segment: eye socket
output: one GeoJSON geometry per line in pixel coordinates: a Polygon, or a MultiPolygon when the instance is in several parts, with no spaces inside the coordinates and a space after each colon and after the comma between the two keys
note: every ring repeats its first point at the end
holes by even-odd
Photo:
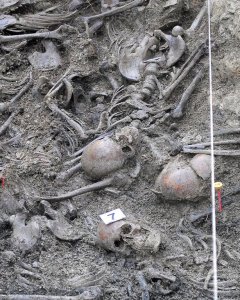
{"type": "Polygon", "coordinates": [[[132,229],[132,226],[129,224],[124,224],[121,228],[122,234],[127,234],[131,233],[132,229]]]}
{"type": "Polygon", "coordinates": [[[126,145],[122,147],[122,151],[125,153],[131,153],[132,151],[131,147],[130,147],[126,145]]]}
{"type": "Polygon", "coordinates": [[[122,238],[120,240],[116,240],[114,241],[114,245],[116,248],[120,248],[124,246],[124,242],[122,238]]]}

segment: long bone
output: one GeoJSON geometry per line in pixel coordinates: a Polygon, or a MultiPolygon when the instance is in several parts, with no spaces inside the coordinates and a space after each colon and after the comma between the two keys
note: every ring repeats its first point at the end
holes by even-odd
{"type": "Polygon", "coordinates": [[[124,5],[120,7],[118,7],[109,11],[103,12],[103,13],[91,16],[83,17],[82,18],[86,26],[87,35],[89,36],[89,28],[88,26],[89,22],[100,18],[103,18],[115,15],[116,14],[120,13],[138,6],[146,5],[148,4],[148,0],[135,0],[131,2],[124,5]]]}
{"type": "Polygon", "coordinates": [[[79,195],[85,194],[86,193],[95,191],[103,189],[110,186],[121,186],[125,184],[126,183],[126,179],[125,177],[120,175],[117,175],[112,177],[104,179],[95,183],[85,186],[81,188],[62,195],[50,197],[45,196],[39,197],[36,198],[37,201],[45,200],[51,202],[57,202],[69,199],[79,195]]]}
{"type": "Polygon", "coordinates": [[[0,300],[98,300],[102,299],[102,290],[97,286],[93,286],[95,287],[91,287],[88,289],[84,289],[84,291],[80,294],[76,296],[65,296],[45,295],[36,295],[18,294],[10,294],[6,295],[0,294],[0,300]]]}
{"type": "Polygon", "coordinates": [[[27,34],[16,35],[6,36],[0,35],[0,44],[3,43],[19,41],[25,40],[29,40],[38,38],[49,39],[61,39],[63,38],[63,34],[61,32],[64,27],[64,24],[57,29],[52,31],[40,32],[33,33],[27,34]]]}
{"type": "Polygon", "coordinates": [[[203,55],[205,53],[205,49],[204,44],[198,51],[191,60],[188,65],[186,65],[185,69],[182,69],[182,72],[173,83],[162,92],[164,100],[168,99],[174,90],[182,81],[188,74],[190,71],[195,65],[203,55]]]}
{"type": "Polygon", "coordinates": [[[5,133],[5,132],[11,123],[14,118],[18,113],[18,111],[16,111],[12,113],[6,121],[0,128],[0,136],[5,133]]]}
{"type": "Polygon", "coordinates": [[[172,118],[178,118],[176,119],[182,118],[184,114],[184,110],[188,102],[191,95],[199,82],[203,77],[203,70],[201,69],[194,78],[189,86],[184,92],[179,103],[175,109],[173,110],[171,114],[172,118]]]}

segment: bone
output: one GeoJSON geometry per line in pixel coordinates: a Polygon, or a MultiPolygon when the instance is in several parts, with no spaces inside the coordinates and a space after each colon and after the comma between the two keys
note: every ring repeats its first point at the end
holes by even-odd
{"type": "Polygon", "coordinates": [[[100,72],[105,76],[111,85],[114,91],[119,89],[121,85],[119,83],[116,79],[111,73],[111,72],[113,68],[113,66],[111,66],[108,62],[104,62],[104,64],[103,62],[99,68],[100,72]]]}
{"type": "Polygon", "coordinates": [[[10,222],[12,225],[13,229],[12,238],[12,242],[15,247],[23,253],[25,253],[29,251],[35,246],[39,239],[41,234],[40,229],[40,227],[37,221],[32,218],[28,223],[26,226],[25,224],[27,216],[25,214],[21,213],[17,213],[16,215],[10,217],[10,222]]]}
{"type": "Polygon", "coordinates": [[[47,226],[53,234],[55,236],[59,239],[61,240],[68,241],[76,241],[83,238],[84,234],[80,231],[78,227],[75,227],[71,225],[63,215],[61,212],[52,209],[49,202],[43,200],[41,203],[45,210],[45,214],[46,214],[53,219],[47,219],[47,226]]]}
{"type": "MultiPolygon", "coordinates": [[[[216,150],[215,148],[214,153],[214,155],[221,156],[240,156],[240,150],[216,150]]],[[[182,152],[184,153],[201,154],[211,154],[211,150],[194,149],[188,148],[183,148],[182,152]]]]}
{"type": "Polygon", "coordinates": [[[0,35],[0,43],[5,43],[18,41],[36,39],[36,38],[47,39],[62,39],[63,37],[62,33],[61,35],[62,26],[61,26],[56,30],[44,32],[29,33],[29,34],[16,35],[6,36],[0,35]]]}
{"type": "Polygon", "coordinates": [[[205,3],[201,9],[191,25],[185,32],[188,36],[191,36],[196,30],[199,26],[203,18],[207,13],[207,4],[205,3]]]}
{"type": "Polygon", "coordinates": [[[101,18],[109,17],[114,15],[125,11],[129,9],[131,9],[138,6],[145,5],[143,4],[147,2],[144,0],[135,0],[122,6],[111,10],[109,11],[104,12],[100,14],[95,15],[86,17],[82,17],[82,19],[86,25],[87,33],[89,37],[88,27],[88,23],[91,21],[101,18]]]}
{"type": "Polygon", "coordinates": [[[181,75],[179,75],[177,79],[167,88],[162,92],[164,100],[167,100],[178,85],[183,81],[190,71],[195,65],[204,53],[205,51],[204,47],[203,47],[199,49],[199,50],[193,58],[186,67],[187,68],[183,69],[181,75]]]}
{"type": "Polygon", "coordinates": [[[0,294],[0,300],[98,300],[103,299],[103,292],[101,288],[97,286],[92,286],[94,287],[84,288],[84,291],[80,294],[76,296],[64,296],[44,295],[38,295],[16,294],[12,295],[10,294],[6,295],[0,294]]]}
{"type": "Polygon", "coordinates": [[[69,199],[79,195],[85,194],[86,193],[95,191],[103,189],[110,186],[115,186],[119,187],[123,186],[128,183],[128,177],[124,176],[120,174],[118,176],[118,174],[108,178],[107,178],[89,185],[85,186],[81,188],[68,193],[57,196],[49,197],[39,197],[35,198],[37,202],[38,201],[45,200],[51,202],[57,202],[69,199]]]}
{"type": "Polygon", "coordinates": [[[20,29],[33,30],[46,29],[50,27],[51,26],[56,26],[67,22],[71,20],[78,14],[79,14],[78,11],[76,11],[66,14],[51,14],[44,12],[39,13],[31,15],[25,15],[24,17],[20,17],[17,21],[15,25],[16,26],[22,28],[20,29]]]}
{"type": "Polygon", "coordinates": [[[58,174],[57,178],[56,178],[57,180],[66,181],[76,173],[82,169],[82,165],[81,162],[71,168],[58,174]]]}
{"type": "Polygon", "coordinates": [[[139,273],[136,277],[137,281],[138,280],[140,287],[140,288],[142,291],[142,300],[150,300],[150,297],[148,289],[148,285],[145,278],[144,279],[144,275],[141,273],[139,273]]]}
{"type": "MultiPolygon", "coordinates": [[[[232,140],[228,140],[214,141],[213,144],[216,145],[227,145],[236,144],[240,144],[240,139],[234,139],[232,140]]],[[[192,148],[205,149],[203,148],[207,147],[211,145],[211,142],[206,142],[204,143],[199,143],[195,144],[185,145],[184,148],[192,148]]]]}
{"type": "Polygon", "coordinates": [[[206,47],[206,41],[205,41],[202,43],[197,47],[195,49],[190,55],[188,58],[181,67],[172,77],[172,83],[179,77],[185,68],[192,60],[201,49],[206,47]]]}
{"type": "Polygon", "coordinates": [[[29,80],[28,82],[18,93],[18,94],[13,97],[10,101],[2,103],[0,103],[0,111],[1,113],[6,111],[12,107],[13,107],[16,102],[27,92],[32,85],[33,83],[32,77],[32,73],[31,72],[29,76],[29,80]]]}
{"type": "Polygon", "coordinates": [[[0,127],[0,136],[4,134],[14,118],[18,113],[19,112],[13,112],[3,125],[0,127]]]}
{"type": "Polygon", "coordinates": [[[55,69],[62,65],[62,62],[61,57],[57,49],[57,48],[52,41],[44,40],[42,43],[45,49],[45,53],[35,52],[27,57],[31,65],[36,69],[46,71],[55,69]]]}
{"type": "Polygon", "coordinates": [[[106,274],[106,271],[104,267],[102,270],[101,268],[98,272],[94,272],[87,274],[85,274],[81,276],[76,276],[72,278],[67,280],[66,283],[69,286],[74,288],[87,287],[92,286],[99,285],[100,282],[103,281],[104,278],[106,274]]]}
{"type": "Polygon", "coordinates": [[[194,90],[197,86],[199,82],[203,77],[204,73],[202,69],[201,69],[194,78],[189,86],[184,92],[179,103],[175,109],[173,110],[171,114],[172,118],[180,119],[181,118],[184,116],[184,110],[194,90]]]}
{"type": "Polygon", "coordinates": [[[186,47],[186,45],[183,39],[180,34],[183,33],[183,29],[180,26],[175,26],[172,31],[172,35],[169,35],[165,34],[160,30],[155,30],[153,35],[163,38],[167,43],[169,47],[169,52],[168,50],[166,66],[168,68],[172,66],[181,58],[185,51],[186,47]],[[182,33],[181,30],[181,28],[182,29],[182,33]]]}
{"type": "Polygon", "coordinates": [[[110,177],[112,178],[105,179],[92,184],[73,191],[66,194],[61,195],[53,197],[39,197],[35,199],[38,200],[45,200],[50,202],[61,201],[69,199],[74,197],[80,195],[98,190],[103,189],[106,187],[111,186],[114,182],[114,177],[110,177]]]}
{"type": "Polygon", "coordinates": [[[66,120],[69,125],[74,129],[76,130],[79,135],[82,139],[86,139],[87,137],[82,127],[79,123],[75,121],[67,115],[64,111],[59,108],[56,104],[52,103],[50,104],[49,102],[48,106],[51,110],[60,116],[65,120],[66,120]]]}
{"type": "Polygon", "coordinates": [[[126,78],[133,81],[139,81],[142,77],[145,65],[144,61],[146,60],[147,55],[149,48],[150,48],[154,45],[158,45],[159,41],[156,37],[151,37],[147,35],[143,39],[137,47],[133,47],[129,49],[125,48],[127,49],[122,50],[119,56],[119,69],[122,75],[126,78]]]}

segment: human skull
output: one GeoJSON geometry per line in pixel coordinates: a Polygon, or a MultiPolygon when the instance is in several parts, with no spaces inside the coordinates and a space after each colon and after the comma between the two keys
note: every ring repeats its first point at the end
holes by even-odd
{"type": "Polygon", "coordinates": [[[159,233],[151,229],[141,225],[135,222],[122,220],[115,222],[107,225],[101,222],[98,227],[98,241],[101,246],[107,250],[128,254],[131,252],[131,249],[142,252],[148,251],[146,252],[156,253],[159,249],[161,242],[161,238],[159,233]]]}

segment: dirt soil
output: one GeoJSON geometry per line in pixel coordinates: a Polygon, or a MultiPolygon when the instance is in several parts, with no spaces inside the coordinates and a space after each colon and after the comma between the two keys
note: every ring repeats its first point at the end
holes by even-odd
{"type": "MultiPolygon", "coordinates": [[[[64,37],[60,40],[51,39],[62,59],[59,67],[53,69],[41,70],[31,66],[28,57],[36,51],[43,52],[44,48],[41,39],[31,39],[17,49],[17,44],[1,43],[0,83],[1,103],[8,103],[21,88],[26,87],[31,72],[34,82],[22,97],[1,113],[0,127],[11,115],[16,113],[8,127],[0,135],[0,172],[2,183],[0,190],[0,299],[38,299],[25,295],[42,295],[64,296],[60,299],[145,299],[213,299],[211,216],[208,210],[211,205],[210,177],[204,180],[197,177],[202,188],[192,187],[198,196],[172,200],[156,192],[155,180],[168,163],[178,159],[188,164],[195,154],[182,153],[183,145],[208,142],[210,125],[209,112],[208,45],[204,54],[167,100],[159,94],[170,85],[172,76],[178,71],[193,51],[207,40],[207,20],[206,15],[195,31],[183,35],[186,45],[185,54],[170,68],[160,67],[157,76],[160,90],[153,84],[150,97],[132,105],[126,104],[126,99],[143,88],[146,76],[137,81],[131,81],[122,76],[118,67],[122,51],[140,42],[147,35],[152,36],[154,31],[160,29],[169,35],[176,24],[188,29],[206,1],[199,0],[151,0],[143,5],[103,19],[103,25],[88,37],[82,17],[101,13],[101,1],[57,1],[22,1],[2,13],[19,17],[56,7],[53,12],[66,14],[78,3],[78,12],[63,29],[64,37]],[[56,202],[39,201],[46,198],[67,193],[98,181],[79,168],[72,176],[64,177],[62,173],[80,162],[81,158],[75,153],[103,134],[113,135],[126,126],[136,127],[140,133],[133,157],[125,161],[124,166],[114,173],[124,178],[123,183],[56,202]],[[140,234],[151,235],[153,231],[157,238],[152,238],[149,248],[143,243],[136,245],[131,239],[114,242],[115,249],[104,249],[98,237],[98,225],[101,221],[99,215],[119,208],[128,218],[144,228],[140,234]],[[171,118],[171,112],[195,76],[202,68],[204,75],[190,97],[181,119],[171,118]],[[63,118],[55,111],[50,109],[53,102],[69,117],[82,127],[87,136],[81,135],[63,118]],[[123,103],[112,109],[108,124],[95,131],[101,118],[116,102],[123,103]],[[60,78],[60,88],[50,100],[44,96],[60,78]],[[203,216],[194,221],[193,216],[203,212],[203,216]],[[62,80],[65,71],[69,71],[64,84],[62,80]],[[156,240],[160,235],[160,247],[156,240]],[[19,295],[13,298],[3,295],[19,295]],[[109,67],[103,70],[103,63],[109,67]],[[78,74],[69,80],[71,74],[78,74]],[[126,243],[126,250],[120,243],[126,243]],[[114,123],[125,118],[122,122],[114,123]]],[[[216,0],[213,6],[212,19],[213,112],[215,131],[240,127],[239,93],[240,59],[239,49],[240,35],[240,5],[238,0],[216,0]]],[[[216,146],[216,149],[235,150],[228,155],[215,156],[215,178],[223,183],[223,210],[220,214],[217,207],[217,235],[219,299],[239,299],[240,287],[239,280],[240,268],[238,264],[240,257],[239,235],[240,209],[238,193],[232,191],[239,188],[239,156],[230,156],[238,153],[238,133],[215,136],[216,140],[235,140],[236,144],[216,146]]],[[[2,36],[30,33],[23,28],[9,27],[2,30],[2,36]]],[[[151,56],[158,57],[161,49],[166,54],[165,42],[161,40],[160,49],[151,47],[151,56]]],[[[114,175],[110,173],[98,179],[103,180],[114,175]]],[[[118,1],[111,0],[105,3],[117,5],[118,1]]],[[[58,28],[59,24],[47,28],[51,30],[58,28]]]]}

